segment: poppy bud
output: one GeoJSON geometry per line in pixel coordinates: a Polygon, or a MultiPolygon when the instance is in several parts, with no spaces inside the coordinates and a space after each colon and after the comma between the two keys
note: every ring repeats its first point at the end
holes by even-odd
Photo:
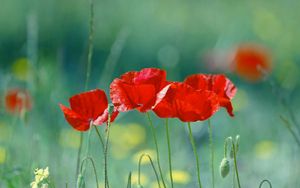
{"type": "Polygon", "coordinates": [[[77,180],[77,184],[76,188],[85,188],[85,181],[83,176],[81,175],[83,174],[79,174],[77,180]]]}
{"type": "Polygon", "coordinates": [[[108,107],[108,112],[110,116],[113,114],[114,110],[114,105],[113,104],[109,104],[108,107]]]}
{"type": "Polygon", "coordinates": [[[219,170],[220,168],[220,174],[222,178],[224,178],[229,174],[230,170],[230,164],[228,159],[227,158],[223,158],[220,164],[219,170]]]}

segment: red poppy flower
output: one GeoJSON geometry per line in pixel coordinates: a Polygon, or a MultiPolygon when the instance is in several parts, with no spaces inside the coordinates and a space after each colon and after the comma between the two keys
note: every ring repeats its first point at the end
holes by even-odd
{"type": "Polygon", "coordinates": [[[257,81],[263,78],[264,74],[269,73],[271,70],[271,59],[270,55],[267,50],[262,47],[258,45],[252,44],[246,44],[239,46],[236,50],[236,52],[234,57],[233,68],[238,75],[243,78],[249,81],[257,81]]]}
{"type": "Polygon", "coordinates": [[[181,121],[186,122],[202,121],[207,119],[213,115],[219,108],[219,104],[217,96],[214,92],[206,90],[197,90],[187,84],[175,82],[168,85],[159,92],[157,96],[157,100],[153,110],[159,117],[164,118],[173,118],[175,117],[180,119],[181,121]]]}
{"type": "Polygon", "coordinates": [[[197,90],[208,90],[214,92],[218,97],[218,101],[219,99],[220,106],[225,107],[227,111],[230,116],[234,116],[233,112],[233,108],[231,103],[231,99],[235,96],[237,89],[234,85],[226,76],[222,75],[196,74],[187,77],[184,82],[192,87],[197,90]]]}
{"type": "MultiPolygon", "coordinates": [[[[89,129],[91,124],[96,125],[100,125],[108,121],[108,103],[107,98],[105,92],[99,89],[92,90],[72,96],[69,100],[71,109],[61,104],[60,103],[60,107],[63,112],[66,119],[71,126],[75,129],[79,131],[85,131],[89,129]]],[[[117,111],[114,111],[111,117],[111,123],[115,119],[118,113],[117,111]]]]}
{"type": "Polygon", "coordinates": [[[155,68],[145,68],[138,72],[132,71],[134,72],[128,72],[124,74],[119,78],[117,78],[111,83],[110,88],[110,94],[112,102],[118,111],[126,111],[131,110],[137,108],[140,112],[144,112],[150,109],[155,103],[156,99],[156,95],[162,88],[168,84],[166,80],[166,72],[163,70],[155,68]]]}
{"type": "Polygon", "coordinates": [[[31,98],[27,90],[19,89],[15,88],[17,89],[13,89],[9,90],[8,91],[5,96],[5,100],[6,108],[7,111],[13,113],[19,113],[23,110],[30,110],[32,106],[31,99],[31,98]]]}

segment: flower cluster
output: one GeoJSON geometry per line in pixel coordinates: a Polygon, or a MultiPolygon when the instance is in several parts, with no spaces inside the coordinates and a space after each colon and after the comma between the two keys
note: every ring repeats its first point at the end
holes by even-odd
{"type": "MultiPolygon", "coordinates": [[[[189,76],[182,82],[175,82],[166,80],[166,71],[156,68],[145,68],[139,71],[128,72],[113,80],[110,86],[110,97],[114,106],[114,111],[111,115],[111,122],[115,119],[119,112],[123,112],[135,109],[141,112],[146,112],[152,109],[155,114],[161,118],[178,118],[184,122],[202,121],[209,118],[223,106],[230,116],[234,116],[231,101],[237,90],[233,83],[225,76],[221,74],[211,75],[213,74],[197,74],[189,76]]],[[[70,109],[60,104],[61,109],[64,113],[66,119],[74,129],[81,131],[85,131],[89,129],[90,125],[100,125],[108,121],[108,102],[104,91],[97,89],[75,95],[70,98],[70,109]]]]}
{"type": "Polygon", "coordinates": [[[49,170],[47,166],[45,169],[35,169],[34,173],[35,177],[35,180],[30,184],[32,188],[38,188],[41,183],[42,185],[42,187],[47,187],[48,183],[44,181],[48,179],[49,175],[49,170]]]}

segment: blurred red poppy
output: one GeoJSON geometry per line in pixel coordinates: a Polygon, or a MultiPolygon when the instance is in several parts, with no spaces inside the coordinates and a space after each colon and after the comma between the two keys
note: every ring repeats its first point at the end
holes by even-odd
{"type": "Polygon", "coordinates": [[[192,87],[197,90],[208,90],[213,92],[218,96],[218,100],[220,104],[220,106],[225,107],[227,111],[230,116],[234,116],[233,112],[233,108],[231,103],[231,99],[235,96],[237,89],[233,83],[225,76],[220,74],[215,75],[205,74],[196,74],[187,77],[184,82],[192,87]]]}
{"type": "Polygon", "coordinates": [[[110,86],[110,94],[112,102],[118,111],[126,111],[131,110],[137,108],[141,112],[145,112],[150,109],[155,103],[156,99],[156,95],[162,88],[168,84],[166,80],[166,72],[163,70],[155,68],[145,68],[138,72],[134,71],[132,72],[128,72],[124,74],[119,78],[114,79],[110,86]]]}
{"type": "MultiPolygon", "coordinates": [[[[100,125],[108,121],[108,103],[107,98],[105,92],[99,89],[92,90],[72,96],[69,100],[70,105],[71,109],[61,104],[60,103],[60,107],[63,112],[66,119],[71,126],[75,129],[79,131],[87,131],[90,127],[91,124],[96,125],[100,125]]],[[[111,123],[115,119],[118,113],[115,109],[111,116],[111,123]]]]}
{"type": "Polygon", "coordinates": [[[180,119],[181,121],[186,122],[202,121],[207,119],[213,115],[219,108],[219,104],[217,96],[214,92],[206,90],[197,90],[187,84],[175,82],[168,85],[159,92],[157,96],[157,100],[155,106],[154,104],[153,110],[159,117],[164,118],[173,118],[175,117],[180,119]]]}
{"type": "Polygon", "coordinates": [[[268,51],[263,47],[256,44],[244,44],[239,46],[236,50],[233,62],[233,68],[236,73],[241,77],[249,81],[253,81],[253,82],[261,80],[264,76],[265,74],[270,72],[272,67],[271,66],[271,57],[268,51]]]}
{"type": "Polygon", "coordinates": [[[33,107],[32,106],[31,98],[27,90],[21,89],[15,88],[17,89],[12,89],[8,90],[5,96],[5,98],[6,110],[11,113],[21,113],[23,109],[24,110],[29,110],[33,107]]]}

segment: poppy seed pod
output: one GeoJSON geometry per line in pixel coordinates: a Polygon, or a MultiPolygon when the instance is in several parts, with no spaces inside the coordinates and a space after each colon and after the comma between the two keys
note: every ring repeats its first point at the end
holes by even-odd
{"type": "Polygon", "coordinates": [[[112,115],[114,111],[114,107],[113,104],[109,104],[108,107],[108,111],[109,115],[112,115]]]}
{"type": "Polygon", "coordinates": [[[220,174],[222,178],[224,178],[229,174],[230,170],[230,163],[228,159],[227,158],[223,158],[220,164],[219,170],[220,168],[220,174]]]}

